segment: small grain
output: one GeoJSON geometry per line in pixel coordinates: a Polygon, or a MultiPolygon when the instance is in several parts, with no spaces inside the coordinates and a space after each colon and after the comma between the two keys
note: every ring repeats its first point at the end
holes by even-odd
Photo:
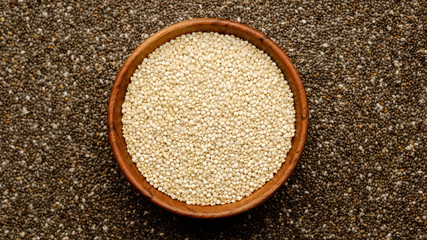
{"type": "Polygon", "coordinates": [[[132,76],[122,108],[123,116],[123,132],[128,151],[140,171],[151,185],[173,198],[190,204],[203,205],[211,205],[231,203],[242,199],[261,187],[280,169],[291,146],[291,141],[294,135],[295,114],[293,96],[281,71],[268,55],[248,42],[230,35],[198,32],[181,36],[162,45],[147,57],[132,76]]]}

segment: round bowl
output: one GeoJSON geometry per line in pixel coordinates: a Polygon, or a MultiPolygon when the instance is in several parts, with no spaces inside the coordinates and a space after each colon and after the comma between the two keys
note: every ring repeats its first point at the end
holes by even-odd
{"type": "Polygon", "coordinates": [[[123,173],[135,188],[154,203],[176,214],[197,218],[216,218],[232,216],[248,210],[260,204],[268,198],[288,179],[295,167],[303,150],[306,139],[308,126],[308,109],[305,91],[299,75],[291,61],[278,45],[257,30],[240,23],[226,20],[205,18],[184,21],[168,27],[158,32],[147,39],[128,57],[115,80],[109,100],[108,113],[108,127],[110,143],[116,159],[123,173]],[[189,205],[181,201],[172,199],[167,195],[159,191],[148,183],[132,161],[126,149],[126,143],[122,133],[121,111],[130,78],[143,60],[159,46],[180,35],[198,31],[209,32],[216,32],[224,34],[231,34],[250,42],[267,53],[277,64],[282,71],[293,93],[296,113],[295,135],[292,141],[292,147],[280,169],[270,181],[247,197],[237,202],[221,205],[209,206],[189,205]]]}

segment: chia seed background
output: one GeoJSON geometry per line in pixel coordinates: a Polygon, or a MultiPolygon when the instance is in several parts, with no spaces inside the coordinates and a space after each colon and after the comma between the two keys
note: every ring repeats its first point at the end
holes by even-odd
{"type": "Polygon", "coordinates": [[[0,239],[297,239],[427,239],[427,179],[426,126],[427,104],[426,41],[427,3],[423,1],[268,1],[215,1],[211,2],[177,1],[161,1],[147,2],[111,1],[0,1],[0,8],[0,170],[0,239]],[[171,214],[149,202],[130,185],[115,162],[107,137],[106,116],[108,99],[115,76],[130,53],[148,36],[169,25],[185,20],[199,17],[216,17],[240,21],[261,31],[277,42],[293,61],[301,76],[306,89],[310,108],[310,128],[306,146],[300,163],[287,183],[265,203],[246,213],[227,219],[208,221],[193,220],[171,214]]]}

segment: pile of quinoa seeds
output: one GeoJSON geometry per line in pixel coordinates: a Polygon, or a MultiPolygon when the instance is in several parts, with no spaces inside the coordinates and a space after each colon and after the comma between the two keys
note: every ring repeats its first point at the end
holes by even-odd
{"type": "Polygon", "coordinates": [[[242,199],[261,187],[279,170],[291,146],[291,141],[295,132],[295,114],[293,96],[281,71],[267,54],[248,42],[230,35],[197,32],[178,37],[160,46],[144,60],[131,78],[122,108],[123,132],[129,154],[142,174],[151,185],[173,198],[189,204],[204,205],[213,205],[231,203],[242,199]]]}

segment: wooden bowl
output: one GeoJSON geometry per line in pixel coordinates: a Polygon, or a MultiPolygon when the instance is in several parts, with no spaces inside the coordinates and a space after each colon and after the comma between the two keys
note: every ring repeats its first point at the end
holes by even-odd
{"type": "Polygon", "coordinates": [[[108,127],[110,143],[116,159],[124,174],[136,189],[156,204],[174,213],[195,218],[216,218],[232,216],[248,210],[260,204],[268,198],[288,179],[296,165],[302,152],[306,140],[308,125],[308,109],[305,91],[299,75],[291,61],[278,45],[257,30],[240,23],[226,20],[205,18],[184,21],[168,27],[158,32],[143,42],[128,58],[117,76],[110,96],[108,110],[108,127]],[[295,136],[292,141],[292,148],[288,153],[285,162],[271,180],[255,192],[239,201],[223,205],[208,206],[190,205],[174,199],[152,187],[145,179],[132,161],[126,149],[126,143],[123,137],[121,120],[122,116],[121,110],[130,78],[143,60],[159,46],[180,35],[198,31],[231,34],[250,42],[270,55],[282,71],[294,95],[296,115],[295,136]]]}

